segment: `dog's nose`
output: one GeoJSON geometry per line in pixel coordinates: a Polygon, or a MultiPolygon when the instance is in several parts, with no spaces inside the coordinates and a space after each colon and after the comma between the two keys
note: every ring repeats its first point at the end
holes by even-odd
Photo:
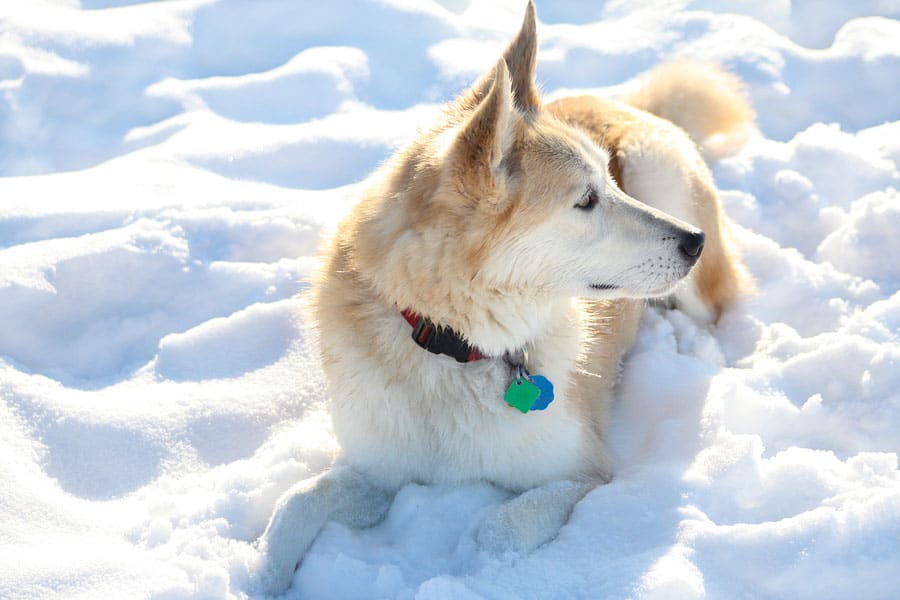
{"type": "Polygon", "coordinates": [[[703,248],[705,240],[705,234],[701,231],[694,232],[688,232],[682,235],[679,246],[679,249],[686,257],[695,261],[699,258],[703,248]]]}

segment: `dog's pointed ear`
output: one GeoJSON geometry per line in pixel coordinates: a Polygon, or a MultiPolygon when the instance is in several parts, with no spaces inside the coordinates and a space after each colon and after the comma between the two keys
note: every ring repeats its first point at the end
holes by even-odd
{"type": "Polygon", "coordinates": [[[460,184],[460,190],[470,199],[479,203],[486,201],[496,204],[505,194],[505,180],[503,176],[501,162],[509,150],[515,137],[516,125],[519,118],[514,107],[509,72],[505,61],[501,59],[496,65],[487,95],[462,125],[453,142],[451,151],[455,177],[460,184]]]}
{"type": "Polygon", "coordinates": [[[522,25],[517,35],[510,43],[504,53],[504,58],[509,69],[516,106],[525,113],[539,110],[541,103],[540,95],[535,82],[538,42],[536,28],[536,10],[533,0],[529,0],[522,25]]]}
{"type": "MultiPolygon", "coordinates": [[[[523,22],[519,32],[504,51],[503,57],[510,74],[515,105],[525,116],[537,112],[541,105],[540,95],[535,82],[537,51],[536,14],[533,1],[529,0],[523,22]]],[[[470,108],[477,105],[486,97],[494,80],[493,71],[488,71],[460,99],[460,105],[470,108]]]]}

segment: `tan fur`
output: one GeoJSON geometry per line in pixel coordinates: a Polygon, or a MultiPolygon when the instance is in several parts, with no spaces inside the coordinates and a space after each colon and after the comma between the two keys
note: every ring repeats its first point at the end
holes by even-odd
{"type": "MultiPolygon", "coordinates": [[[[498,65],[446,110],[443,120],[389,162],[353,212],[339,227],[313,300],[317,318],[324,330],[336,322],[359,324],[372,319],[371,305],[416,308],[440,324],[465,333],[473,345],[492,350],[492,340],[483,338],[477,323],[502,318],[491,309],[507,292],[501,284],[479,285],[485,255],[499,239],[512,237],[537,226],[554,207],[547,204],[548,191],[564,187],[578,165],[577,153],[568,149],[585,143],[573,136],[569,125],[586,132],[596,145],[610,150],[612,177],[629,194],[626,175],[630,167],[629,150],[635,141],[651,136],[676,135],[671,124],[623,104],[588,96],[558,100],[542,109],[534,80],[536,46],[533,5],[529,3],[524,25],[498,65]],[[530,175],[521,185],[507,190],[507,179],[495,177],[502,160],[505,171],[530,175]],[[452,238],[452,251],[420,252],[423,247],[437,248],[452,238]],[[424,236],[408,247],[405,242],[411,234],[424,236]],[[428,227],[436,221],[443,225],[437,234],[428,227]]],[[[681,105],[700,97],[707,121],[695,116],[680,124],[697,135],[728,132],[745,125],[753,113],[737,93],[736,80],[713,69],[677,63],[648,78],[648,84],[631,100],[646,107],[680,119],[691,113],[681,105]],[[710,81],[717,82],[714,92],[702,93],[696,87],[710,81]],[[675,105],[665,101],[664,94],[677,95],[675,105]],[[685,73],[684,87],[679,82],[679,73],[685,73]]],[[[693,191],[697,225],[707,234],[705,249],[694,273],[701,298],[719,312],[750,285],[736,254],[707,168],[697,156],[676,157],[693,191]]],[[[587,327],[582,366],[590,375],[574,378],[574,400],[608,394],[615,379],[618,359],[634,338],[643,302],[634,300],[584,300],[582,317],[587,327]]],[[[325,344],[323,353],[326,364],[338,359],[325,344]]]]}
{"type": "MultiPolygon", "coordinates": [[[[710,174],[694,143],[675,124],[630,106],[589,97],[561,99],[543,108],[534,81],[537,44],[534,5],[529,2],[523,26],[498,63],[445,111],[439,122],[391,159],[370,180],[368,190],[336,230],[310,301],[319,332],[322,358],[332,397],[329,405],[344,464],[312,482],[296,485],[281,498],[260,544],[266,555],[258,571],[269,594],[280,594],[289,584],[294,568],[326,520],[337,519],[358,527],[376,522],[388,507],[390,494],[408,482],[451,483],[483,480],[523,493],[486,516],[475,537],[480,547],[493,552],[530,551],[555,536],[575,505],[592,487],[612,478],[612,464],[604,442],[604,426],[620,359],[635,339],[645,298],[673,294],[684,310],[701,321],[714,319],[746,286],[748,279],[735,253],[710,174]],[[464,364],[423,350],[410,339],[411,328],[400,312],[407,308],[461,334],[488,358],[464,364]],[[556,396],[548,409],[522,414],[503,403],[505,390],[514,383],[509,358],[528,352],[525,367],[553,382],[556,396]],[[706,246],[697,261],[701,238],[697,225],[705,231],[706,246]]],[[[679,94],[676,71],[652,81],[637,101],[674,118],[698,136],[733,128],[750,117],[748,110],[723,110],[708,123],[686,107],[671,110],[660,93],[679,94]]],[[[699,76],[690,75],[685,88],[697,98],[699,76]]],[[[714,81],[729,82],[728,77],[706,72],[714,81]]],[[[723,91],[717,101],[731,101],[723,91]]]]}
{"type": "Polygon", "coordinates": [[[683,60],[679,60],[655,68],[643,78],[640,89],[625,100],[630,105],[668,120],[683,128],[705,153],[718,157],[734,150],[745,142],[754,119],[754,112],[746,98],[739,79],[714,65],[683,60]]]}
{"type": "MultiPolygon", "coordinates": [[[[383,173],[338,231],[314,300],[319,323],[366,322],[372,302],[397,307],[426,307],[430,319],[466,334],[474,345],[490,349],[490,339],[480,339],[475,322],[499,318],[489,307],[506,291],[500,287],[489,288],[474,296],[485,255],[498,239],[514,236],[539,224],[551,207],[534,199],[548,198],[547,190],[559,189],[579,164],[568,148],[581,144],[557,120],[586,132],[597,145],[610,150],[612,178],[629,194],[623,175],[629,168],[628,150],[636,138],[671,133],[671,125],[635,108],[593,97],[566,98],[552,103],[543,110],[533,80],[535,65],[534,11],[530,3],[522,29],[506,51],[504,60],[447,109],[443,120],[385,166],[383,173]],[[411,232],[424,232],[434,221],[443,223],[442,239],[452,237],[454,251],[434,256],[403,251],[403,237],[411,232]],[[530,177],[517,189],[506,189],[504,180],[495,178],[502,153],[507,171],[527,171],[530,177]],[[506,64],[514,64],[511,78],[506,64]]],[[[689,113],[677,101],[674,113],[661,95],[674,92],[682,102],[704,96],[703,112],[711,117],[706,121],[696,117],[681,125],[701,136],[728,132],[745,125],[752,113],[743,100],[736,100],[736,81],[718,71],[677,63],[652,76],[632,101],[677,118],[689,113]],[[715,93],[700,94],[695,87],[706,81],[719,82],[715,93]],[[686,73],[686,88],[679,87],[678,72],[686,73]]],[[[736,254],[707,168],[697,157],[680,159],[695,195],[696,224],[707,233],[706,246],[694,273],[701,297],[719,312],[750,285],[736,254]]],[[[573,397],[579,404],[597,396],[609,396],[620,357],[633,341],[643,302],[634,300],[585,300],[583,317],[587,330],[581,375],[574,379],[573,397]]],[[[590,412],[604,404],[590,401],[579,410],[590,412]]],[[[325,363],[336,360],[325,346],[325,363]]]]}
{"type": "MultiPolygon", "coordinates": [[[[446,116],[451,126],[462,119],[463,125],[443,161],[440,139],[445,130],[434,128],[388,165],[386,177],[362,199],[351,216],[340,226],[335,249],[348,253],[351,264],[361,273],[369,273],[375,290],[386,300],[400,306],[428,306],[430,318],[460,331],[471,331],[471,314],[481,304],[491,304],[488,298],[473,305],[474,298],[464,296],[478,280],[484,254],[498,238],[514,236],[539,224],[550,209],[548,191],[568,186],[569,173],[581,167],[565,149],[572,144],[571,134],[553,119],[544,116],[526,127],[521,123],[510,123],[515,168],[541,176],[531,177],[517,189],[506,190],[504,182],[492,178],[492,158],[479,150],[485,139],[492,145],[501,137],[481,122],[481,118],[502,112],[494,100],[500,93],[487,97],[472,116],[461,115],[458,106],[451,107],[446,116]],[[401,252],[402,235],[406,230],[419,231],[435,221],[442,223],[442,233],[454,240],[454,252],[440,255],[440,264],[417,264],[425,255],[401,252]],[[415,174],[411,184],[406,174],[415,174]]],[[[437,244],[446,241],[443,235],[433,241],[437,244]]],[[[504,294],[502,287],[489,293],[504,294]]],[[[494,91],[509,83],[504,79],[494,91]]],[[[472,340],[488,344],[489,340],[472,340]]]]}

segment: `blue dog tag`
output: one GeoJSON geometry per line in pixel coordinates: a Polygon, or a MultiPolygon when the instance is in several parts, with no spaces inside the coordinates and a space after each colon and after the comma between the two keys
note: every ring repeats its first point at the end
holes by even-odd
{"type": "Polygon", "coordinates": [[[548,379],[541,375],[531,375],[531,382],[540,389],[540,394],[531,407],[530,410],[543,410],[547,408],[554,398],[553,384],[548,379]]]}

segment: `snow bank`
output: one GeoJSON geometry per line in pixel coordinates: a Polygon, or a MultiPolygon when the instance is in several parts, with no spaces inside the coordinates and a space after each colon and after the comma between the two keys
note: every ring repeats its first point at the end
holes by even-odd
{"type": "MultiPolygon", "coordinates": [[[[282,490],[329,467],[336,449],[326,414],[327,396],[298,294],[309,285],[319,242],[358,195],[362,179],[495,58],[521,18],[521,0],[470,3],[344,0],[315,7],[282,0],[142,2],[39,0],[5,7],[0,42],[0,455],[0,598],[257,598],[251,580],[258,538],[282,490]]],[[[328,524],[296,574],[288,597],[428,598],[896,598],[900,586],[900,305],[900,114],[893,99],[900,91],[900,9],[892,2],[821,3],[810,0],[597,2],[539,1],[540,81],[550,98],[573,92],[624,93],[651,65],[678,56],[721,61],[744,79],[759,116],[759,130],[744,149],[712,167],[760,293],[725,315],[715,332],[698,328],[680,312],[648,309],[637,344],[626,362],[609,432],[617,478],[584,498],[557,539],[528,556],[489,557],[476,551],[473,534],[482,516],[508,497],[489,485],[402,488],[383,524],[362,532],[328,524]]]]}

